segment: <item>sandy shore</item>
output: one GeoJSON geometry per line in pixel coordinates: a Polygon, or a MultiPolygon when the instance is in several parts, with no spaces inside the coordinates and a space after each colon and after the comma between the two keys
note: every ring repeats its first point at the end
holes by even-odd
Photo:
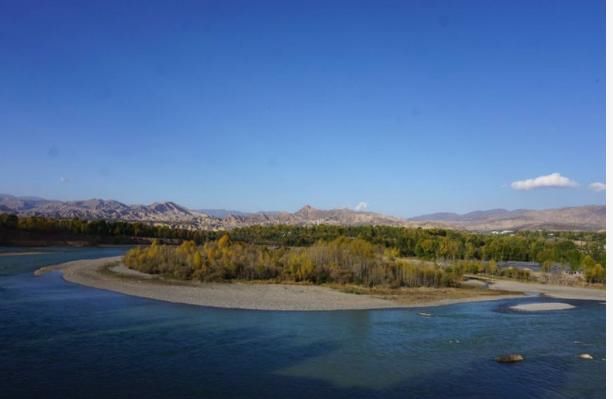
{"type": "Polygon", "coordinates": [[[477,295],[467,298],[412,300],[397,300],[370,295],[346,293],[322,286],[282,284],[214,283],[207,283],[168,281],[129,269],[122,265],[116,265],[109,268],[103,267],[111,263],[120,261],[121,257],[109,257],[91,260],[79,260],[38,269],[34,274],[39,275],[51,271],[62,271],[65,280],[83,285],[140,297],[178,303],[224,308],[260,310],[313,311],[375,309],[434,306],[477,301],[483,301],[522,296],[524,294],[511,295],[477,295]]]}
{"type": "Polygon", "coordinates": [[[542,294],[552,298],[571,299],[597,300],[604,301],[606,300],[606,290],[602,289],[562,286],[541,284],[537,283],[526,283],[517,281],[503,280],[495,280],[490,286],[490,288],[503,290],[523,292],[530,295],[542,294]]]}
{"type": "Polygon", "coordinates": [[[36,271],[37,275],[50,271],[62,271],[64,278],[68,281],[96,288],[108,290],[140,297],[178,303],[224,308],[263,310],[333,310],[395,308],[400,306],[396,303],[363,295],[347,294],[323,287],[313,286],[273,284],[209,283],[204,284],[185,282],[171,283],[149,277],[145,279],[135,275],[135,273],[142,274],[123,267],[111,268],[107,272],[99,270],[108,263],[119,261],[121,257],[112,257],[90,260],[80,260],[43,268],[36,271]]]}

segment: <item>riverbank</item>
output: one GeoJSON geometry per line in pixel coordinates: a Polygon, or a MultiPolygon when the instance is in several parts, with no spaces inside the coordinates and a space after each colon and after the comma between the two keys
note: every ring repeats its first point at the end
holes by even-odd
{"type": "Polygon", "coordinates": [[[606,289],[564,286],[535,283],[530,283],[508,280],[494,280],[489,286],[494,289],[523,292],[529,295],[536,295],[541,294],[552,298],[590,300],[606,301],[606,289]]]}
{"type": "MultiPolygon", "coordinates": [[[[444,305],[467,302],[492,300],[525,296],[520,288],[515,292],[503,291],[497,286],[496,290],[475,288],[459,289],[444,289],[424,288],[391,290],[348,287],[331,287],[308,285],[284,284],[248,283],[239,282],[229,283],[204,283],[184,281],[170,281],[129,269],[119,264],[121,256],[87,260],[79,260],[41,268],[36,271],[34,275],[40,275],[50,271],[61,271],[65,280],[83,285],[140,297],[170,302],[213,307],[258,310],[299,311],[314,311],[406,308],[444,305]]],[[[604,289],[603,296],[597,300],[604,300],[604,289]]]]}

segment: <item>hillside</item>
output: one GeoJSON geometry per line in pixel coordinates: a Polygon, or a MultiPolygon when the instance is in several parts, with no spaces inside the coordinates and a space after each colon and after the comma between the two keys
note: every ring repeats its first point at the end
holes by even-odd
{"type": "Polygon", "coordinates": [[[295,212],[259,212],[251,213],[219,209],[209,210],[191,210],[172,202],[155,203],[147,205],[129,205],[113,200],[92,199],[81,201],[61,201],[32,197],[18,197],[10,195],[0,195],[0,212],[34,216],[44,216],[56,218],[70,218],[134,221],[192,228],[207,229],[227,229],[255,225],[287,224],[300,225],[332,224],[352,226],[357,225],[382,225],[412,227],[444,227],[477,231],[530,230],[540,229],[549,230],[577,230],[594,231],[605,230],[606,206],[589,206],[542,210],[512,210],[496,209],[484,211],[477,211],[461,215],[453,213],[438,213],[406,219],[370,212],[341,209],[321,210],[308,205],[295,212]]]}
{"type": "Polygon", "coordinates": [[[160,223],[176,226],[209,229],[226,229],[254,225],[286,224],[303,225],[328,224],[351,225],[388,225],[414,227],[427,224],[419,222],[410,222],[406,220],[369,212],[359,212],[347,209],[320,210],[307,205],[295,213],[285,212],[264,212],[250,213],[221,210],[190,210],[173,202],[154,203],[149,205],[129,205],[113,200],[92,199],[83,201],[58,201],[39,198],[26,198],[0,194],[0,212],[34,216],[44,216],[56,218],[77,218],[93,220],[103,219],[108,220],[138,221],[146,223],[160,223]]]}
{"type": "Polygon", "coordinates": [[[606,206],[587,206],[540,210],[530,210],[522,209],[510,211],[501,209],[471,212],[463,215],[452,213],[438,213],[416,217],[408,220],[419,222],[443,223],[453,227],[476,231],[526,230],[571,230],[594,231],[605,230],[606,218],[606,206]]]}

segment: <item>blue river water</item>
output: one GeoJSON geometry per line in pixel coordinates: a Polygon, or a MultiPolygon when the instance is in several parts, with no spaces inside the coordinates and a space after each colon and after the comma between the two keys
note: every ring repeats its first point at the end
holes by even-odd
{"type": "MultiPolygon", "coordinates": [[[[513,312],[507,308],[515,303],[545,301],[540,298],[480,302],[422,309],[318,312],[286,312],[225,310],[160,302],[85,287],[64,281],[57,271],[36,278],[31,272],[41,266],[73,260],[122,254],[124,248],[56,249],[42,248],[40,254],[0,257],[0,397],[13,398],[448,398],[601,398],[605,396],[605,305],[594,301],[566,301],[578,306],[574,309],[533,314],[513,312]],[[525,355],[525,362],[509,365],[495,363],[495,356],[515,351],[525,355]],[[590,353],[595,359],[590,361],[577,359],[579,353],[590,353]],[[418,312],[432,312],[432,318],[420,317],[418,312]]],[[[0,248],[0,252],[13,252],[17,249],[0,248]]]]}

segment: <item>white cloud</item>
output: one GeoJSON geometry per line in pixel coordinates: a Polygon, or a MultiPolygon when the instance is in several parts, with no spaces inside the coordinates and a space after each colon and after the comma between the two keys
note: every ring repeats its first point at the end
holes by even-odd
{"type": "Polygon", "coordinates": [[[574,187],[578,186],[578,183],[568,178],[557,173],[551,173],[553,174],[538,177],[531,179],[516,181],[511,184],[511,187],[516,190],[530,190],[540,188],[567,188],[574,187]]]}
{"type": "Polygon", "coordinates": [[[64,183],[68,182],[68,179],[66,177],[62,176],[59,179],[60,183],[64,183]]]}
{"type": "Polygon", "coordinates": [[[601,182],[594,182],[589,185],[590,190],[597,192],[605,191],[606,189],[606,184],[605,184],[601,182]]]}
{"type": "Polygon", "coordinates": [[[358,203],[354,208],[355,211],[365,211],[367,209],[368,205],[366,202],[362,201],[358,203]]]}

